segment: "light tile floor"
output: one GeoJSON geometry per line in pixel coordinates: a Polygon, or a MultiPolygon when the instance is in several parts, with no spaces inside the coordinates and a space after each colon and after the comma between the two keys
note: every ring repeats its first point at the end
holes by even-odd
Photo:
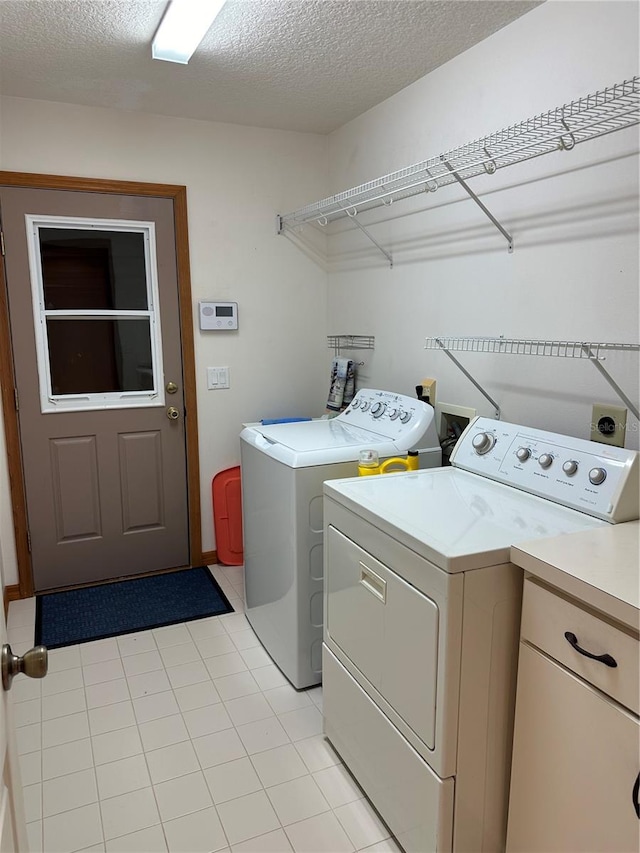
{"type": "MultiPolygon", "coordinates": [[[[271,661],[243,614],[242,568],[216,566],[211,569],[236,611],[225,615],[50,651],[48,676],[42,681],[17,677],[12,694],[31,851],[52,853],[88,850],[112,853],[285,853],[340,853],[357,850],[397,853],[399,848],[322,734],[322,688],[295,691],[271,661]]],[[[34,643],[35,598],[10,603],[7,631],[14,653],[21,654],[34,643]]]]}

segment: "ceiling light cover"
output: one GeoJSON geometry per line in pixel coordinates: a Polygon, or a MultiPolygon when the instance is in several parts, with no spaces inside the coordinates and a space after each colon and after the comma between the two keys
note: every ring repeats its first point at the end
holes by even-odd
{"type": "Polygon", "coordinates": [[[152,44],[152,55],[154,59],[186,64],[200,43],[224,4],[226,0],[171,0],[155,35],[152,44]]]}

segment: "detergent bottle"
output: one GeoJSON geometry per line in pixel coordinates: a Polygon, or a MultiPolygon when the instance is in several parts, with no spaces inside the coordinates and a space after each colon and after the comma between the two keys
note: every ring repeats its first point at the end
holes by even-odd
{"type": "Polygon", "coordinates": [[[361,450],[359,456],[358,474],[361,476],[374,475],[385,473],[390,469],[412,471],[418,469],[419,463],[418,451],[408,451],[407,458],[399,457],[393,457],[386,460],[381,464],[379,462],[379,457],[376,450],[361,450]]]}
{"type": "Polygon", "coordinates": [[[407,458],[395,457],[385,460],[379,467],[379,473],[386,473],[390,468],[394,468],[398,470],[406,470],[408,471],[417,470],[419,461],[418,451],[408,451],[407,458]]]}
{"type": "Polygon", "coordinates": [[[359,457],[358,473],[360,476],[375,475],[380,474],[380,469],[378,452],[376,450],[368,449],[360,450],[359,457]]]}

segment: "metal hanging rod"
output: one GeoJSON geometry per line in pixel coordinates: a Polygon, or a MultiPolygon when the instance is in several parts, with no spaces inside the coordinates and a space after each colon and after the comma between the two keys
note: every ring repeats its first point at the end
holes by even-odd
{"type": "Polygon", "coordinates": [[[640,344],[634,343],[590,342],[575,342],[552,340],[515,339],[500,337],[428,337],[425,342],[425,348],[430,350],[439,349],[445,353],[493,406],[496,411],[496,418],[500,419],[500,409],[497,404],[454,356],[451,352],[467,352],[537,356],[559,358],[577,358],[590,360],[636,418],[640,419],[640,413],[638,408],[611,376],[602,363],[607,358],[606,353],[611,351],[626,352],[640,352],[640,344]]]}
{"type": "Polygon", "coordinates": [[[458,183],[466,190],[506,238],[511,252],[513,243],[510,235],[469,190],[464,181],[482,174],[493,174],[499,169],[555,151],[569,151],[580,143],[638,124],[640,120],[640,76],[626,80],[437,156],[381,177],[289,213],[277,216],[277,232],[282,233],[287,229],[307,223],[314,223],[323,226],[334,220],[346,217],[353,219],[392,264],[391,257],[366,231],[356,219],[359,213],[426,192],[434,192],[443,186],[458,183]]]}

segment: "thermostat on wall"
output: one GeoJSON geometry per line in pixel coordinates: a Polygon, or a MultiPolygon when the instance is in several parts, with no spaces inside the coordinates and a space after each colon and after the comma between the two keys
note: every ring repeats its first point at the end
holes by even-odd
{"type": "Polygon", "coordinates": [[[199,318],[201,330],[233,330],[238,329],[238,308],[236,302],[223,302],[199,301],[199,318]]]}

